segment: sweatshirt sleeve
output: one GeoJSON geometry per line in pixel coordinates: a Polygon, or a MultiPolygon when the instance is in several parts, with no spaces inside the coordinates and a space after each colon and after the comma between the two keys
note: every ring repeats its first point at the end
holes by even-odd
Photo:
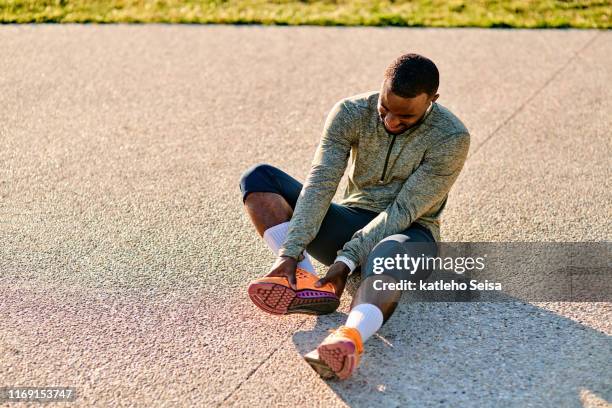
{"type": "Polygon", "coordinates": [[[345,103],[341,101],[334,106],[327,117],[320,142],[315,154],[308,176],[298,199],[290,222],[286,241],[279,251],[279,256],[289,256],[297,259],[304,249],[315,237],[326,214],[346,168],[354,136],[355,118],[350,115],[345,103]]]}
{"type": "Polygon", "coordinates": [[[394,201],[382,212],[363,228],[355,233],[350,241],[345,244],[339,255],[344,256],[357,264],[361,264],[375,245],[387,236],[398,233],[406,229],[415,221],[435,205],[445,199],[451,187],[457,178],[462,168],[468,153],[470,137],[468,133],[459,133],[449,137],[444,141],[428,149],[421,164],[409,177],[405,182],[394,201]]]}

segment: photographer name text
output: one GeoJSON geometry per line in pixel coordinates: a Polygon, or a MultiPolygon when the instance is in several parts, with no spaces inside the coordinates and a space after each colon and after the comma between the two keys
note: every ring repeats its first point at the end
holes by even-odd
{"type": "Polygon", "coordinates": [[[502,291],[502,283],[489,281],[487,280],[480,282],[476,280],[471,280],[468,282],[451,280],[449,281],[440,280],[431,282],[427,282],[421,281],[417,282],[406,280],[401,280],[397,282],[386,282],[381,279],[373,281],[373,288],[380,291],[384,290],[433,291],[463,291],[467,290],[476,291],[502,291]]]}

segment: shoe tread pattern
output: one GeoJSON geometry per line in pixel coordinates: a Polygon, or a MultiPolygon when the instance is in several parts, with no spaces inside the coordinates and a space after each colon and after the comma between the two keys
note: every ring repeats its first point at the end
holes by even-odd
{"type": "Polygon", "coordinates": [[[355,361],[355,357],[356,350],[354,344],[346,341],[339,341],[339,342],[328,344],[323,344],[318,347],[318,352],[320,357],[325,363],[336,375],[340,379],[345,379],[349,377],[354,369],[355,361]]]}

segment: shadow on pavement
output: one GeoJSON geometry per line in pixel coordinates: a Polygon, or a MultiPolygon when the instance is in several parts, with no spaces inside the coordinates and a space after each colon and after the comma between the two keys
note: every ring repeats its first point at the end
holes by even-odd
{"type": "MultiPolygon", "coordinates": [[[[610,336],[536,306],[517,302],[491,303],[403,303],[399,305],[395,314],[376,336],[368,340],[365,346],[365,355],[356,374],[348,381],[328,381],[328,386],[351,407],[402,406],[425,407],[432,406],[491,407],[495,406],[514,407],[534,406],[557,407],[608,406],[612,398],[612,342],[610,336]]],[[[336,313],[332,315],[318,317],[314,330],[298,332],[292,337],[297,349],[304,354],[316,347],[330,330],[344,323],[347,315],[336,313]]]]}

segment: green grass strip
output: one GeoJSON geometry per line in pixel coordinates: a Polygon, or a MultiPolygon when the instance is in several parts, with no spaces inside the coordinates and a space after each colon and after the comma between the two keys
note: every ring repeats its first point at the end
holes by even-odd
{"type": "Polygon", "coordinates": [[[612,1],[590,0],[424,0],[367,1],[353,0],[321,1],[307,0],[301,1],[281,0],[271,1],[249,0],[212,0],[206,1],[182,0],[0,0],[0,23],[160,23],[306,25],[433,27],[504,27],[527,28],[591,28],[610,29],[612,1]]]}

